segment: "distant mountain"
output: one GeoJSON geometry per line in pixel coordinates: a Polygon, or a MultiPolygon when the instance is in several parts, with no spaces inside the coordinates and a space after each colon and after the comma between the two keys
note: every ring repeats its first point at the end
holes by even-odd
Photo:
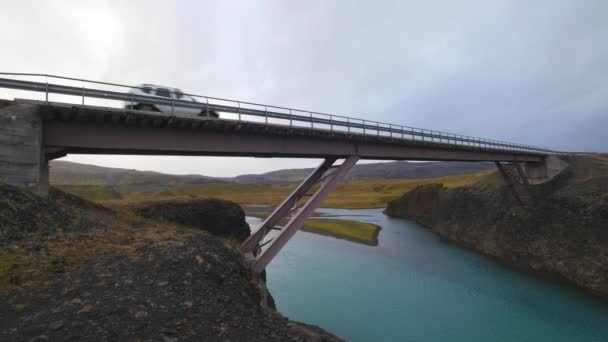
{"type": "MultiPolygon", "coordinates": [[[[176,187],[199,184],[229,182],[248,184],[287,184],[299,182],[310,173],[313,169],[285,169],[261,174],[243,175],[232,178],[216,178],[199,175],[172,175],[157,172],[105,167],[62,161],[52,161],[50,171],[50,182],[57,185],[108,186],[119,186],[123,189],[130,191],[144,192],[151,191],[161,191],[169,187],[176,187]]],[[[418,179],[470,174],[494,169],[494,165],[490,163],[456,162],[389,162],[356,165],[346,178],[350,180],[357,179],[418,179]]]]}
{"type": "Polygon", "coordinates": [[[216,178],[207,177],[199,175],[173,175],[156,172],[104,167],[58,160],[50,162],[50,183],[57,185],[107,186],[119,186],[123,189],[130,191],[142,192],[157,191],[161,191],[171,186],[178,186],[199,184],[225,182],[224,180],[216,178]]]}
{"type": "MultiPolygon", "coordinates": [[[[492,170],[495,168],[494,164],[483,162],[388,162],[384,163],[357,164],[346,178],[350,180],[357,179],[414,179],[435,178],[449,176],[462,175],[492,170]]],[[[309,174],[313,169],[287,169],[254,175],[243,175],[235,177],[234,181],[241,183],[270,184],[285,184],[297,182],[301,180],[309,174]]]]}

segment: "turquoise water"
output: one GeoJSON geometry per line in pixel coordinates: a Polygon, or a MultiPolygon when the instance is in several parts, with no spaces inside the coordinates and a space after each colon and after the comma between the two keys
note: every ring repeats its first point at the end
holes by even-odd
{"type": "MultiPolygon", "coordinates": [[[[429,230],[407,220],[387,218],[379,209],[356,210],[322,209],[320,213],[380,224],[379,246],[373,247],[299,231],[268,267],[268,285],[280,311],[291,319],[318,325],[350,341],[608,341],[608,304],[600,303],[576,290],[547,282],[510,270],[489,259],[453,245],[443,243],[429,230]]],[[[253,226],[260,220],[249,218],[253,226]]]]}

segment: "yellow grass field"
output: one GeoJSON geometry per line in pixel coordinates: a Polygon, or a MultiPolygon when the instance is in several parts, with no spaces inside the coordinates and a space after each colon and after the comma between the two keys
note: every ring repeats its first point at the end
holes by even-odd
{"type": "MultiPolygon", "coordinates": [[[[113,208],[118,210],[121,216],[135,215],[128,209],[130,204],[139,202],[162,201],[187,201],[199,198],[211,197],[234,201],[242,206],[255,205],[277,206],[297,185],[268,185],[225,183],[208,183],[180,187],[174,186],[158,192],[130,192],[120,188],[93,185],[60,187],[64,190],[113,208]],[[116,200],[117,195],[122,198],[116,200]]],[[[449,188],[456,188],[476,183],[489,172],[485,172],[475,174],[429,179],[386,180],[382,179],[373,179],[357,180],[340,184],[320,206],[327,208],[383,208],[390,201],[399,197],[420,185],[434,183],[440,183],[449,188]]],[[[371,245],[377,244],[377,236],[380,228],[369,223],[347,220],[340,220],[320,217],[307,220],[302,230],[304,230],[371,245]]],[[[248,215],[264,218],[268,215],[267,209],[256,209],[250,207],[246,209],[248,215]]]]}
{"type": "MultiPolygon", "coordinates": [[[[65,190],[95,201],[111,206],[143,201],[162,199],[179,199],[184,200],[203,197],[211,197],[230,200],[243,205],[251,205],[255,204],[276,206],[294,189],[296,185],[267,185],[224,183],[212,183],[176,188],[171,188],[155,193],[118,191],[122,194],[123,198],[119,199],[108,199],[104,196],[105,192],[100,190],[96,192],[89,188],[79,191],[79,187],[66,187],[65,190]]],[[[420,185],[432,183],[440,183],[449,188],[462,187],[473,183],[489,173],[487,172],[474,174],[430,179],[385,180],[381,179],[373,179],[357,180],[340,184],[334,192],[322,203],[321,207],[328,208],[376,208],[385,207],[388,202],[399,197],[420,185]]]]}

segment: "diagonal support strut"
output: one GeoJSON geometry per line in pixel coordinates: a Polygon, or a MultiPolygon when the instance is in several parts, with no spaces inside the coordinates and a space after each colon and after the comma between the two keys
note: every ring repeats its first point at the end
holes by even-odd
{"type": "Polygon", "coordinates": [[[519,162],[515,161],[507,165],[503,165],[501,162],[495,161],[496,166],[517,202],[521,205],[525,205],[533,203],[535,200],[534,196],[529,187],[530,187],[527,177],[522,168],[519,162]]]}
{"type": "Polygon", "coordinates": [[[356,163],[360,158],[357,156],[350,156],[340,165],[336,167],[333,166],[336,160],[331,158],[325,160],[296,188],[280,206],[276,208],[273,212],[263,223],[261,228],[253,234],[242,244],[246,252],[251,252],[255,255],[254,268],[257,272],[263,271],[267,265],[297,231],[301,228],[305,221],[345,176],[348,172],[356,163]],[[293,215],[278,234],[271,242],[267,240],[268,246],[264,251],[260,247],[265,236],[282,220],[288,217],[292,212],[293,215]],[[298,210],[292,210],[303,197],[309,197],[308,201],[298,210]],[[312,195],[308,192],[319,182],[321,185],[312,195]],[[336,168],[329,174],[325,174],[328,170],[336,168]]]}
{"type": "Polygon", "coordinates": [[[274,226],[287,216],[303,195],[304,195],[312,188],[328,169],[332,166],[336,159],[325,159],[318,168],[313,171],[268,217],[264,221],[260,229],[250,236],[243,244],[243,246],[246,252],[254,251],[271,229],[274,226]]]}

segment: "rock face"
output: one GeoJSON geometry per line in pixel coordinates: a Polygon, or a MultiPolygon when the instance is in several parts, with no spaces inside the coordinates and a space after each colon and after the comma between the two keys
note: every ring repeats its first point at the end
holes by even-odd
{"type": "Polygon", "coordinates": [[[528,206],[518,206],[506,188],[499,184],[492,184],[499,178],[494,175],[474,186],[456,189],[447,189],[439,184],[422,186],[389,203],[385,211],[387,215],[412,219],[433,229],[441,238],[495,258],[509,265],[519,269],[568,282],[604,298],[608,298],[608,157],[571,157],[566,160],[572,166],[550,183],[532,187],[538,201],[528,206]]]}
{"type": "Polygon", "coordinates": [[[250,235],[250,228],[245,219],[245,212],[239,205],[234,202],[216,199],[198,199],[200,200],[182,201],[172,201],[156,202],[140,205],[135,208],[136,213],[144,217],[172,222],[187,226],[199,228],[217,236],[233,239],[242,242],[250,235]]]}

